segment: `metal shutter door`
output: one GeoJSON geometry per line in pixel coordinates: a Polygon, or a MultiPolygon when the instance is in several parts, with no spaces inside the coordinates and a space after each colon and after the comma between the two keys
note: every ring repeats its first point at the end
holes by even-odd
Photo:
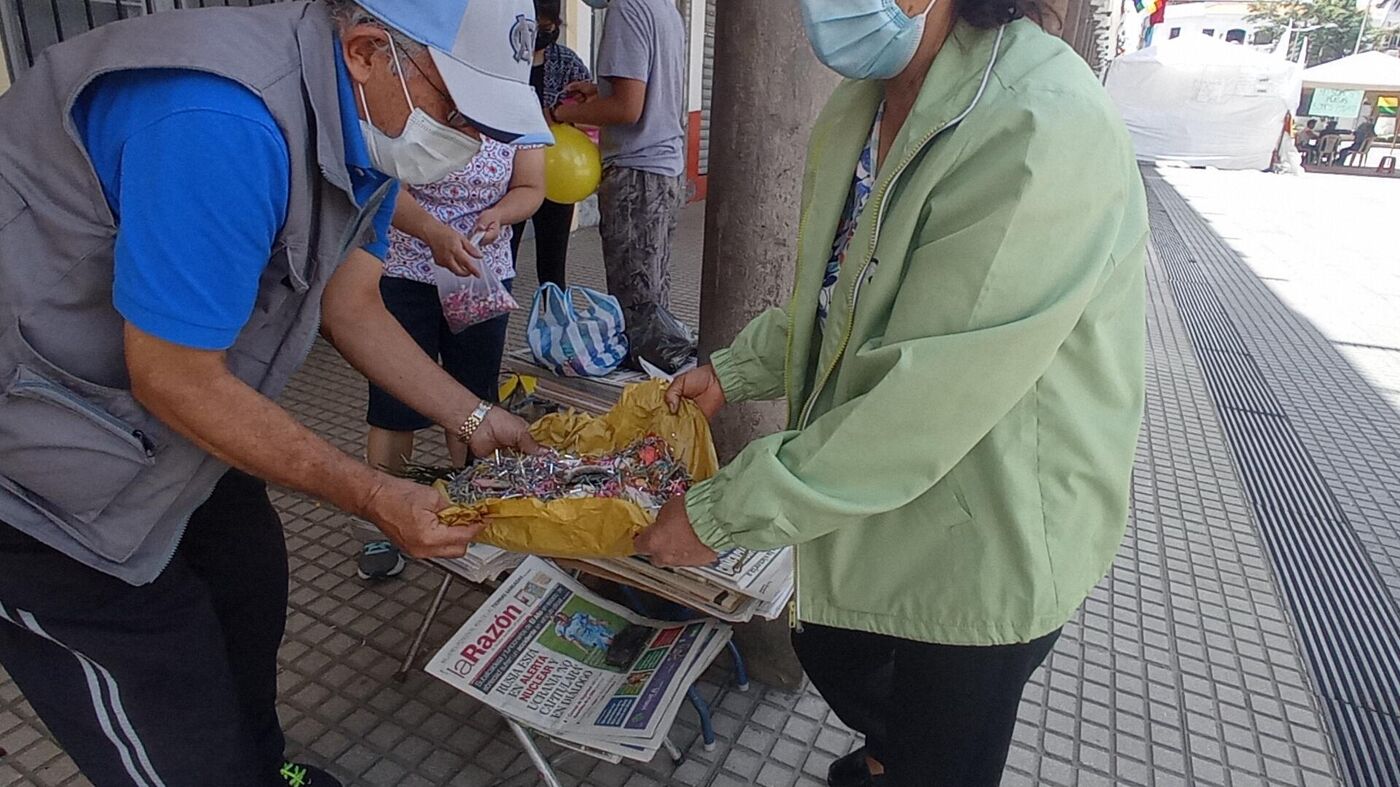
{"type": "Polygon", "coordinates": [[[715,32],[716,0],[705,0],[705,28],[704,37],[701,120],[698,172],[702,176],[707,175],[709,169],[711,112],[713,93],[715,50],[715,32]]]}

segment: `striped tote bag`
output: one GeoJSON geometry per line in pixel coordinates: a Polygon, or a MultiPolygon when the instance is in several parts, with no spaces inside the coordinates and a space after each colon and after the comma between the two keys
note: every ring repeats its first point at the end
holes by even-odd
{"type": "Polygon", "coordinates": [[[616,370],[627,357],[629,349],[622,310],[616,298],[585,287],[571,286],[565,292],[553,283],[545,283],[535,295],[527,326],[527,340],[536,362],[560,375],[575,377],[603,377],[616,370]]]}

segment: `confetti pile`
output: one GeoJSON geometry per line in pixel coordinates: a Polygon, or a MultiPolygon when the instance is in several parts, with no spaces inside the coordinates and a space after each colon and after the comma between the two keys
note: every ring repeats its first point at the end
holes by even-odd
{"type": "Polygon", "coordinates": [[[588,498],[609,498],[630,500],[649,512],[656,512],[668,500],[687,491],[693,482],[687,470],[674,456],[665,440],[653,435],[640,440],[617,454],[581,457],[548,450],[533,456],[500,453],[479,461],[452,478],[448,485],[449,494],[454,503],[469,505],[490,499],[512,499],[527,498],[545,500],[588,498]]]}
{"type": "Polygon", "coordinates": [[[446,294],[441,299],[445,317],[452,329],[458,331],[496,318],[508,314],[519,307],[510,292],[498,285],[490,288],[477,288],[465,287],[446,294]]]}

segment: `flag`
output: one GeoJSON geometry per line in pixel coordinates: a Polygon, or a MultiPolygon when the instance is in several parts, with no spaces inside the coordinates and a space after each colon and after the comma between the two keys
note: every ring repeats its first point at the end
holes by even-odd
{"type": "Polygon", "coordinates": [[[1400,97],[1390,96],[1388,97],[1379,97],[1376,101],[1376,108],[1379,116],[1388,117],[1397,117],[1397,105],[1400,104],[1400,97]]]}
{"type": "Polygon", "coordinates": [[[1152,25],[1159,25],[1165,23],[1165,11],[1169,0],[1149,0],[1149,4],[1153,6],[1150,16],[1149,23],[1152,25]]]}

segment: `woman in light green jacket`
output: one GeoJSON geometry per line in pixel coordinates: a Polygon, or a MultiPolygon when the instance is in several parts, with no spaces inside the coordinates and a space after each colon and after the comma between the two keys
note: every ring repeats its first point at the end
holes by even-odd
{"type": "Polygon", "coordinates": [[[671,395],[695,399],[710,416],[728,402],[787,398],[789,429],[754,442],[715,477],[667,506],[637,546],[662,564],[701,564],[734,545],[762,549],[796,544],[795,645],[811,679],[841,718],[866,736],[866,746],[832,765],[831,785],[996,784],[1003,769],[1023,687],[1093,586],[1106,574],[1124,533],[1144,385],[1146,204],[1123,124],[1090,70],[1067,46],[1022,17],[1036,12],[1018,0],[799,0],[817,57],[847,77],[813,128],[802,197],[795,290],[789,304],[758,317],[709,365],[678,379],[671,395]]]}

